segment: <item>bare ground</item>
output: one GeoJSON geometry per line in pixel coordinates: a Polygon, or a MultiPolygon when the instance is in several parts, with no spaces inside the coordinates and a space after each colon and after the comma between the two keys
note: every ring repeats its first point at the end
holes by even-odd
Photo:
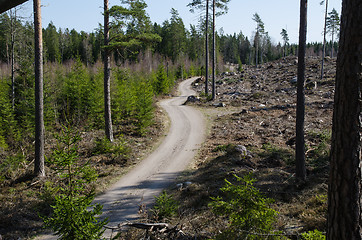
{"type": "MultiPolygon", "coordinates": [[[[275,199],[275,203],[271,206],[279,212],[275,228],[281,230],[288,238],[297,239],[301,232],[317,229],[325,232],[327,203],[328,160],[331,134],[335,70],[335,59],[326,59],[324,79],[320,81],[320,58],[308,58],[306,69],[306,108],[305,125],[307,176],[307,182],[296,181],[294,161],[295,141],[296,85],[293,80],[297,74],[297,59],[291,57],[265,64],[258,68],[245,66],[242,73],[221,73],[217,79],[217,98],[214,102],[203,99],[199,102],[189,104],[198,107],[208,119],[208,136],[195,161],[188,172],[179,182],[192,182],[187,187],[181,188],[175,186],[167,191],[180,203],[178,218],[165,220],[182,227],[189,239],[208,239],[213,237],[227,226],[227,219],[214,215],[208,205],[213,197],[220,195],[220,189],[224,184],[225,179],[235,183],[235,175],[241,176],[251,172],[257,181],[255,184],[265,196],[275,199]],[[245,146],[248,151],[247,157],[238,150],[238,146],[245,146]]],[[[195,90],[202,95],[204,88],[204,79],[200,79],[193,84],[195,90]]],[[[135,240],[143,235],[144,231],[135,231],[125,236],[135,240]]],[[[152,215],[144,221],[156,221],[152,215]]]]}

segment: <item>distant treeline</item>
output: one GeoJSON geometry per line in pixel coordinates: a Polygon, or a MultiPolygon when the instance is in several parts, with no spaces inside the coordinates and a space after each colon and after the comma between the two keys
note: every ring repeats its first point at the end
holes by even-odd
{"type": "MultiPolygon", "coordinates": [[[[165,21],[162,25],[155,23],[150,25],[149,32],[159,35],[161,41],[156,41],[150,44],[140,44],[130,49],[113,51],[113,60],[119,64],[126,62],[137,62],[139,59],[139,54],[155,54],[173,62],[186,59],[194,62],[200,65],[204,65],[204,61],[205,37],[203,24],[191,25],[188,31],[176,10],[172,9],[170,20],[165,21]]],[[[54,62],[63,63],[69,60],[79,59],[86,65],[93,64],[102,59],[103,51],[103,31],[101,27],[93,32],[89,33],[83,31],[79,32],[73,29],[59,29],[51,22],[47,27],[43,29],[44,57],[45,62],[54,62]]],[[[18,63],[23,59],[33,55],[33,27],[32,23],[26,22],[25,23],[5,13],[0,16],[0,62],[10,63],[12,56],[12,50],[14,50],[14,57],[18,63]]],[[[217,60],[221,66],[223,62],[239,63],[239,59],[244,64],[255,64],[255,43],[254,39],[250,39],[241,32],[238,34],[225,34],[221,31],[216,33],[216,44],[217,60]]],[[[275,44],[268,35],[265,35],[260,43],[259,56],[259,62],[266,62],[281,58],[285,55],[296,55],[298,46],[295,44],[288,44],[284,46],[280,43],[275,44]]],[[[307,44],[307,55],[314,55],[321,56],[322,50],[322,43],[316,42],[307,44]]],[[[326,47],[326,52],[327,56],[330,54],[332,46],[331,42],[327,42],[326,47]]],[[[338,43],[333,43],[334,52],[337,52],[338,47],[338,43]]],[[[209,42],[211,44],[211,38],[209,42]]]]}

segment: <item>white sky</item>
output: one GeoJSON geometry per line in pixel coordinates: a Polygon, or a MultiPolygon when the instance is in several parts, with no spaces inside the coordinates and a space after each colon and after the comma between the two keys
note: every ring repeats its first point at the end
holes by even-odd
{"type": "MultiPolygon", "coordinates": [[[[231,0],[228,14],[217,18],[216,29],[223,28],[225,34],[242,33],[250,38],[255,27],[255,23],[252,19],[253,14],[257,12],[265,24],[265,29],[272,38],[275,43],[282,41],[280,34],[282,28],[287,29],[291,43],[298,43],[299,21],[299,0],[231,0]]],[[[74,29],[81,31],[92,32],[103,20],[102,12],[103,4],[103,0],[42,0],[42,16],[44,29],[52,21],[56,27],[74,29]]],[[[192,24],[197,25],[198,17],[197,13],[192,14],[186,6],[192,0],[145,0],[148,5],[147,11],[152,21],[160,24],[164,21],[170,18],[170,12],[171,8],[177,9],[187,28],[192,24]]],[[[310,0],[308,3],[308,29],[307,42],[322,41],[322,35],[324,20],[324,7],[319,4],[321,0],[310,0]]],[[[21,14],[31,20],[32,0],[23,5],[21,14]]],[[[341,12],[341,4],[342,0],[329,0],[328,12],[335,8],[340,15],[341,12]]],[[[120,0],[110,0],[110,5],[120,4],[120,0]]]]}

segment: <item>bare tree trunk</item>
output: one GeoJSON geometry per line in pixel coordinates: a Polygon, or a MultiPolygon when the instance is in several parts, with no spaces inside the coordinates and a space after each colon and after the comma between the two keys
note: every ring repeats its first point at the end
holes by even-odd
{"type": "Polygon", "coordinates": [[[42,54],[43,50],[42,39],[41,9],[41,4],[40,0],[34,0],[34,18],[35,40],[35,162],[34,173],[36,176],[43,177],[45,176],[44,155],[44,143],[45,141],[44,136],[45,130],[44,130],[43,107],[43,63],[42,54]]]}
{"type": "Polygon", "coordinates": [[[258,52],[259,42],[258,44],[259,40],[259,34],[260,33],[256,32],[255,41],[255,66],[258,67],[258,52]]]}
{"type": "Polygon", "coordinates": [[[322,57],[321,70],[321,74],[320,79],[323,79],[324,71],[324,63],[325,53],[326,37],[327,18],[328,4],[328,0],[325,0],[326,2],[325,16],[324,29],[324,35],[323,44],[322,57]]]}
{"type": "Polygon", "coordinates": [[[306,180],[305,154],[305,141],[304,137],[305,105],[305,95],[304,91],[305,77],[305,56],[306,44],[307,22],[307,0],[301,0],[300,5],[300,19],[299,42],[298,56],[297,93],[297,101],[296,124],[296,154],[295,152],[296,160],[296,177],[300,180],[306,180]]]}
{"type": "Polygon", "coordinates": [[[216,96],[215,76],[216,74],[216,46],[215,31],[215,27],[216,17],[215,10],[216,12],[215,0],[213,0],[213,47],[212,52],[213,50],[212,57],[212,100],[215,100],[216,96]]]}
{"type": "Polygon", "coordinates": [[[109,9],[108,11],[109,2],[108,0],[104,0],[104,47],[105,45],[104,52],[104,95],[105,127],[105,132],[106,136],[110,142],[113,142],[113,132],[112,128],[111,109],[110,85],[110,51],[108,47],[109,45],[109,9]]]}
{"type": "Polygon", "coordinates": [[[332,30],[332,39],[331,40],[332,44],[330,45],[332,45],[331,50],[331,58],[333,58],[334,52],[333,54],[334,50],[334,30],[332,30]]]}
{"type": "Polygon", "coordinates": [[[353,240],[362,239],[362,162],[361,158],[362,154],[361,145],[362,137],[361,133],[362,125],[362,115],[361,111],[362,105],[362,56],[361,52],[362,46],[362,32],[360,31],[362,24],[362,5],[360,0],[343,0],[340,38],[337,62],[337,67],[332,134],[331,157],[328,196],[327,239],[332,240],[353,240]]]}
{"type": "Polygon", "coordinates": [[[205,39],[205,52],[206,56],[205,69],[205,93],[207,96],[208,92],[208,85],[209,67],[209,47],[208,34],[209,12],[209,0],[206,0],[206,22],[205,39]]]}

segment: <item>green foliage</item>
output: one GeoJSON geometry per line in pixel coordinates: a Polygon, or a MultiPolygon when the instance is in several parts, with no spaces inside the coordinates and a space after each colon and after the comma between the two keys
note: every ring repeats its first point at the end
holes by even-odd
{"type": "Polygon", "coordinates": [[[111,39],[110,45],[112,49],[117,49],[130,58],[135,60],[137,56],[141,51],[154,44],[161,41],[161,39],[159,35],[152,32],[151,29],[151,22],[149,17],[146,12],[147,4],[142,0],[137,0],[133,1],[123,1],[121,2],[128,7],[116,5],[110,9],[109,13],[113,20],[111,24],[111,39]]]}
{"type": "Polygon", "coordinates": [[[19,71],[18,69],[17,73],[17,77],[15,79],[15,100],[14,117],[17,122],[17,126],[21,129],[22,135],[30,134],[35,126],[35,93],[34,89],[35,85],[35,79],[33,67],[32,63],[29,58],[28,61],[24,61],[20,63],[19,71]]]}
{"type": "Polygon", "coordinates": [[[25,158],[22,154],[18,153],[19,154],[7,156],[3,159],[1,159],[0,164],[0,179],[5,180],[5,179],[14,180],[23,172],[19,170],[27,163],[25,158]]]}
{"type": "Polygon", "coordinates": [[[114,157],[112,158],[118,157],[116,158],[120,157],[124,159],[127,158],[130,151],[122,137],[118,137],[117,142],[111,142],[105,137],[106,138],[101,138],[96,140],[95,143],[96,144],[94,149],[93,150],[93,154],[110,154],[114,157]]]}
{"type": "Polygon", "coordinates": [[[8,147],[7,139],[8,141],[14,134],[15,123],[13,110],[11,105],[11,101],[9,97],[9,86],[5,79],[0,79],[0,107],[1,105],[0,112],[0,150],[6,150],[8,147]]]}
{"type": "MultiPolygon", "coordinates": [[[[97,215],[101,214],[102,206],[98,204],[94,205],[91,204],[94,198],[94,189],[90,188],[90,184],[96,180],[97,176],[94,169],[90,167],[88,162],[84,163],[79,163],[78,148],[78,143],[81,137],[68,128],[64,127],[62,135],[57,136],[58,142],[58,148],[53,153],[52,157],[48,161],[59,177],[59,187],[52,206],[53,210],[53,214],[49,217],[43,217],[46,227],[50,227],[61,239],[71,240],[72,239],[99,239],[103,232],[103,227],[107,222],[107,220],[100,221],[97,215]]],[[[48,189],[54,189],[50,184],[48,189]]],[[[49,192],[54,195],[54,190],[49,192]]]]}
{"type": "Polygon", "coordinates": [[[90,77],[84,66],[80,60],[78,59],[72,69],[72,70],[64,80],[62,84],[60,94],[58,100],[60,108],[60,113],[63,117],[63,121],[70,121],[74,123],[78,124],[86,119],[86,117],[90,112],[92,101],[94,99],[91,99],[93,95],[90,77]]]}
{"type": "Polygon", "coordinates": [[[154,110],[153,101],[153,91],[152,86],[150,82],[150,80],[140,78],[136,83],[135,90],[136,97],[135,116],[134,114],[136,130],[138,134],[143,135],[147,132],[147,128],[153,124],[153,114],[154,110]]]}
{"type": "Polygon", "coordinates": [[[166,72],[165,71],[164,65],[162,63],[160,64],[159,64],[156,75],[156,77],[153,84],[154,88],[154,92],[157,94],[164,94],[168,93],[170,85],[169,84],[166,72]]]}
{"type": "Polygon", "coordinates": [[[234,150],[235,150],[235,145],[231,144],[227,144],[225,145],[219,145],[212,150],[214,152],[230,152],[234,150]]]}
{"type": "Polygon", "coordinates": [[[243,65],[242,64],[242,60],[241,62],[240,58],[238,58],[238,66],[237,71],[240,72],[244,72],[243,65]]]}
{"type": "Polygon", "coordinates": [[[125,71],[119,70],[116,74],[117,88],[117,92],[114,97],[114,101],[113,108],[115,113],[114,116],[115,123],[121,124],[125,122],[133,124],[135,128],[136,133],[142,135],[146,133],[148,128],[153,122],[153,113],[154,109],[153,104],[153,88],[150,80],[146,78],[136,75],[131,76],[125,71]]]}
{"type": "Polygon", "coordinates": [[[156,201],[155,205],[153,209],[154,212],[159,221],[163,219],[168,218],[177,215],[177,213],[179,206],[178,202],[173,199],[172,195],[167,194],[166,190],[165,192],[164,190],[163,193],[159,195],[161,196],[155,197],[156,201]]]}
{"type": "Polygon", "coordinates": [[[276,160],[281,161],[289,165],[290,164],[292,164],[294,160],[293,156],[294,156],[292,152],[288,149],[283,148],[276,146],[273,145],[269,143],[265,144],[263,144],[262,148],[264,151],[258,154],[262,157],[265,157],[271,160],[276,160]]]}
{"type": "Polygon", "coordinates": [[[329,160],[330,151],[331,133],[332,132],[325,131],[321,132],[312,132],[308,133],[309,137],[311,138],[310,141],[314,142],[314,144],[309,146],[308,147],[308,152],[307,156],[310,163],[313,167],[323,167],[327,165],[329,160]]]}
{"type": "Polygon", "coordinates": [[[313,230],[315,231],[311,231],[300,234],[302,235],[302,239],[305,240],[324,240],[326,239],[325,235],[321,232],[317,230],[313,230]]]}
{"type": "MultiPolygon", "coordinates": [[[[253,186],[254,180],[250,173],[241,178],[235,175],[238,184],[233,184],[225,179],[226,184],[221,189],[225,197],[213,197],[212,201],[209,205],[217,215],[227,216],[229,223],[228,227],[222,233],[217,236],[217,239],[258,239],[258,234],[268,234],[273,232],[273,225],[278,212],[271,208],[272,199],[266,198],[253,186]]],[[[267,239],[273,239],[273,235],[271,237],[267,239]]]]}

